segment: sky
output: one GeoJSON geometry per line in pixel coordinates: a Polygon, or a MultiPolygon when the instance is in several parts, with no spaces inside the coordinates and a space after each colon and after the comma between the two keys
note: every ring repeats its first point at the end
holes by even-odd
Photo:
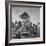
{"type": "Polygon", "coordinates": [[[15,23],[15,20],[19,21],[23,21],[22,20],[19,16],[25,12],[27,12],[27,13],[30,17],[30,21],[34,24],[38,24],[36,23],[40,22],[40,8],[38,7],[22,7],[16,6],[18,7],[14,6],[16,7],[13,6],[11,10],[12,21],[15,23]]]}

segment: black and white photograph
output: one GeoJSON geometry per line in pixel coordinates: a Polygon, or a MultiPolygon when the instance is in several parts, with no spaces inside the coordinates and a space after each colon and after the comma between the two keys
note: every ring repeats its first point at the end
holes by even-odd
{"type": "Polygon", "coordinates": [[[18,43],[16,44],[23,43],[29,43],[27,42],[32,43],[36,43],[34,42],[39,43],[41,43],[39,42],[44,43],[44,37],[43,39],[44,35],[44,21],[43,23],[44,17],[43,18],[44,15],[44,11],[43,13],[44,9],[44,3],[38,3],[34,2],[36,3],[28,2],[23,2],[25,3],[21,2],[10,2],[8,5],[8,44],[14,44],[18,43]]]}
{"type": "Polygon", "coordinates": [[[19,6],[15,7],[17,6],[13,7],[12,8],[12,14],[11,12],[12,16],[11,20],[12,18],[11,23],[11,39],[15,39],[26,38],[37,38],[38,37],[39,39],[40,35],[40,9],[38,8],[30,7],[26,8],[28,7],[20,7],[22,6],[18,7],[19,6]]]}

